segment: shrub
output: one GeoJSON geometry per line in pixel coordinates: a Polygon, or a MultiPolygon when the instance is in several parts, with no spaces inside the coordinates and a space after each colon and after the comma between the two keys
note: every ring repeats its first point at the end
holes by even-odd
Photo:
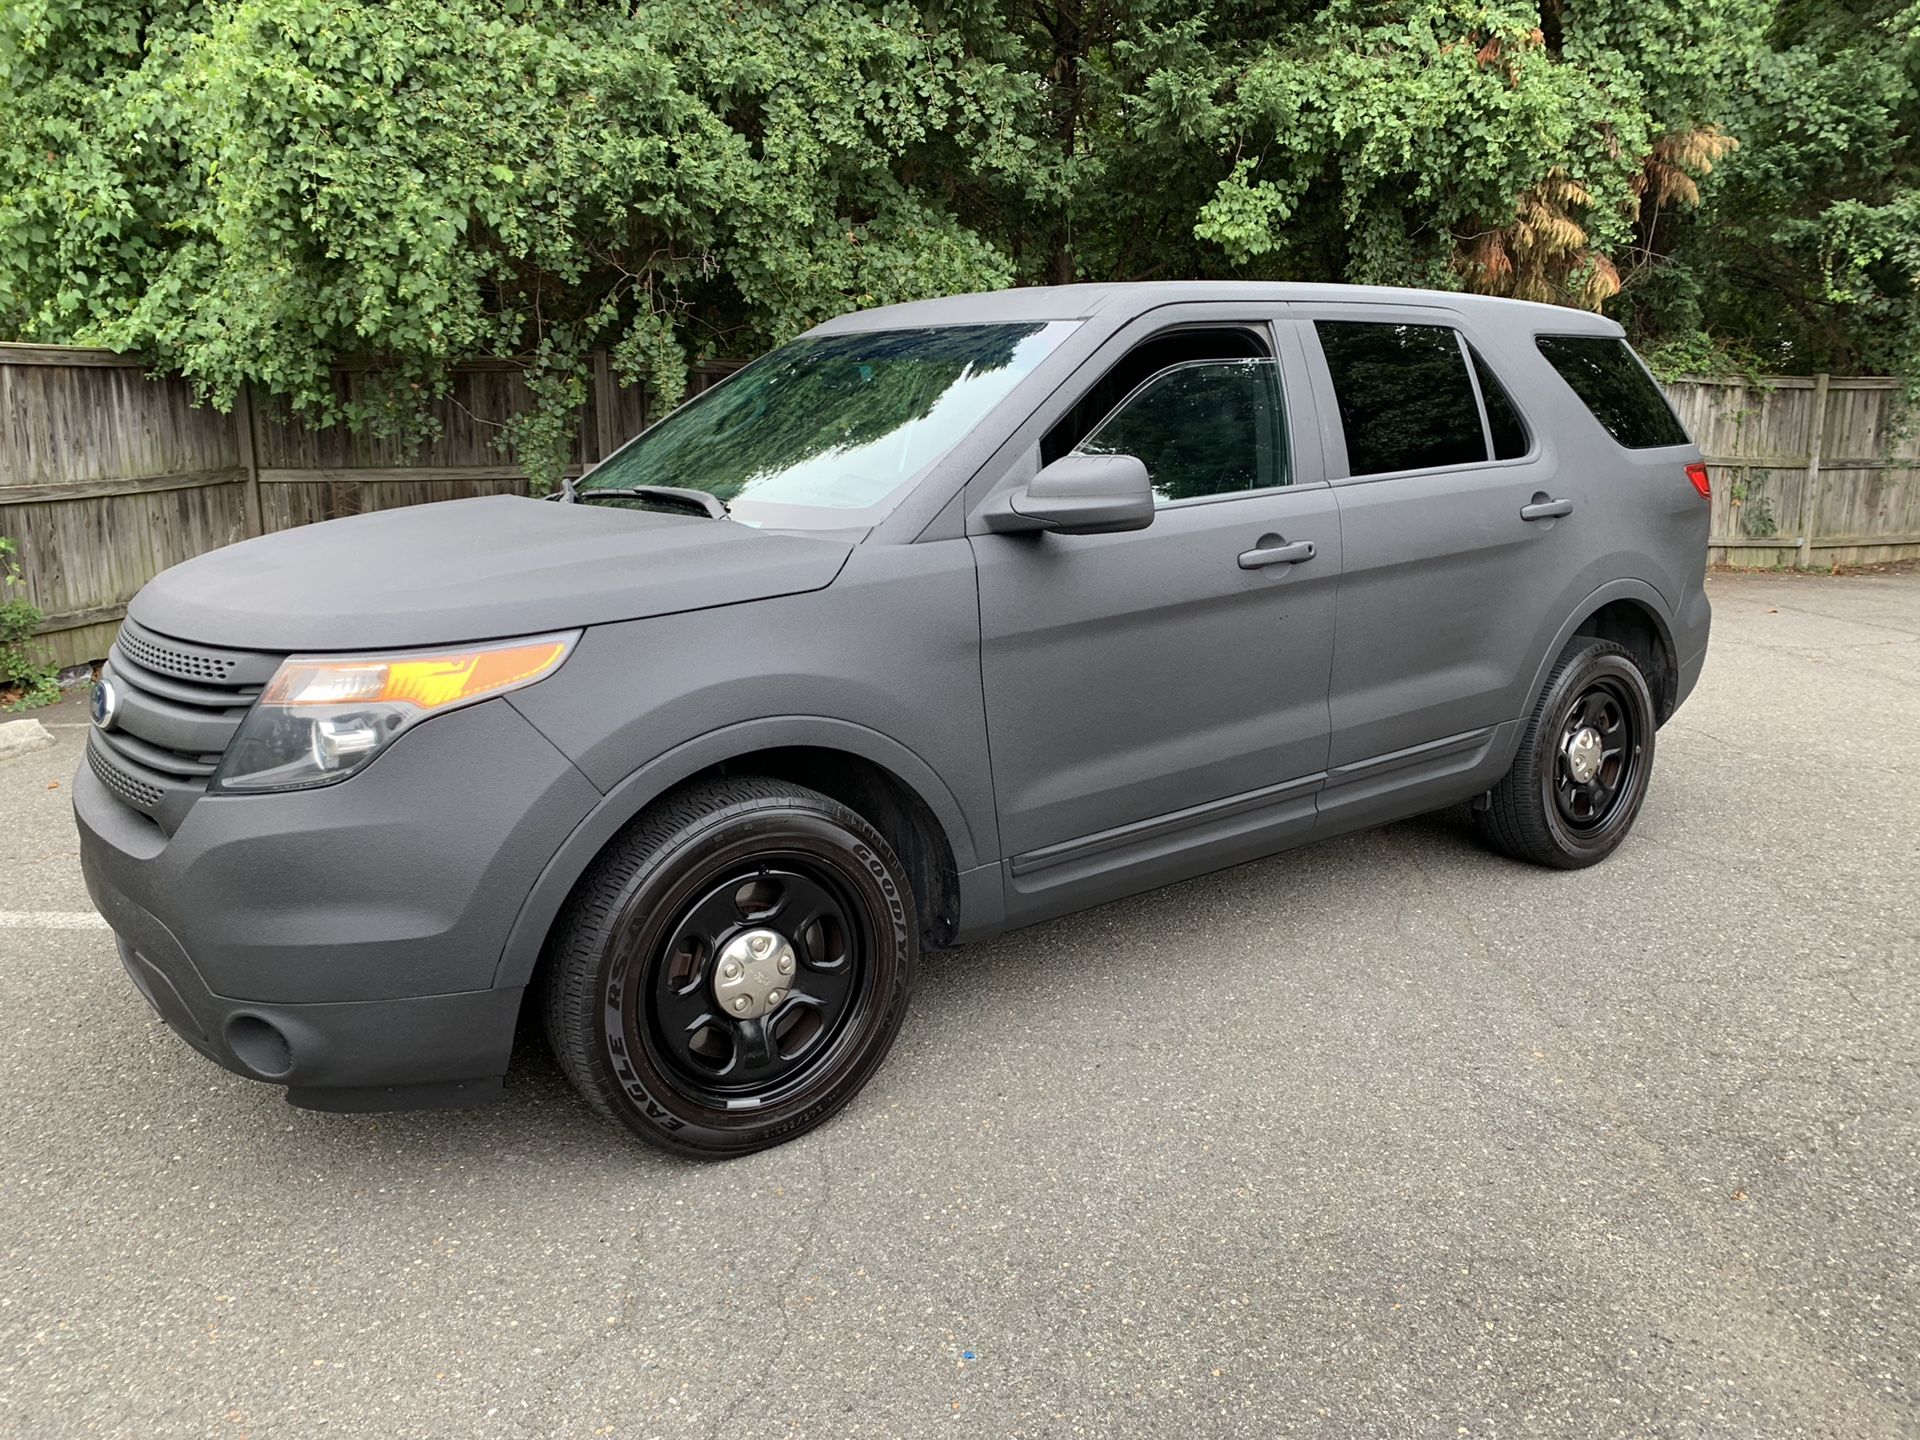
{"type": "Polygon", "coordinates": [[[31,648],[31,641],[44,613],[17,592],[23,588],[23,576],[17,560],[17,544],[9,538],[0,535],[0,711],[20,710],[47,704],[58,698],[59,690],[56,667],[37,658],[31,648]]]}

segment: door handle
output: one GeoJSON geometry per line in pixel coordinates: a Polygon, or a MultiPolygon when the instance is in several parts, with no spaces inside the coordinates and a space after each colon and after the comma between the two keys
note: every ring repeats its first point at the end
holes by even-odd
{"type": "Polygon", "coordinates": [[[1318,552],[1312,541],[1280,542],[1278,537],[1262,537],[1263,542],[1275,542],[1240,553],[1237,562],[1240,569],[1253,570],[1275,565],[1292,565],[1312,560],[1318,552]]]}
{"type": "Polygon", "coordinates": [[[1521,507],[1519,514],[1523,521],[1530,521],[1568,516],[1573,510],[1572,499],[1549,499],[1544,492],[1538,492],[1534,498],[1533,502],[1521,507]]]}

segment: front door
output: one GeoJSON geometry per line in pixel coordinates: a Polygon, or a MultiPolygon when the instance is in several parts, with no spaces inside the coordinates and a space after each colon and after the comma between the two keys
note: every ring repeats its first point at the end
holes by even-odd
{"type": "Polygon", "coordinates": [[[1046,892],[1071,885],[1076,905],[1271,851],[1312,826],[1314,796],[1328,759],[1327,695],[1341,546],[1335,499],[1325,483],[1295,484],[1283,386],[1272,358],[1184,361],[1149,376],[1075,449],[1136,455],[1155,482],[1156,517],[1145,531],[1101,536],[978,535],[973,538],[980,588],[983,676],[994,782],[1009,876],[1009,917],[1019,921],[1051,910],[1046,892]]]}

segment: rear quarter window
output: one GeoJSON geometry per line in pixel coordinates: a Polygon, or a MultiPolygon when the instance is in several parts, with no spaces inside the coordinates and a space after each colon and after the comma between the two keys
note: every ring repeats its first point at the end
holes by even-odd
{"type": "Polygon", "coordinates": [[[1623,340],[1605,337],[1541,335],[1535,338],[1538,350],[1605,429],[1623,447],[1637,449],[1689,444],[1689,438],[1658,387],[1623,340]]]}

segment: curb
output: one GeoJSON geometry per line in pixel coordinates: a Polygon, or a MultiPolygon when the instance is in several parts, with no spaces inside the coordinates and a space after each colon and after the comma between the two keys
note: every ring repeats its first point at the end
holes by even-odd
{"type": "Polygon", "coordinates": [[[53,746],[56,742],[53,734],[38,719],[24,719],[0,723],[0,762],[53,746]]]}

